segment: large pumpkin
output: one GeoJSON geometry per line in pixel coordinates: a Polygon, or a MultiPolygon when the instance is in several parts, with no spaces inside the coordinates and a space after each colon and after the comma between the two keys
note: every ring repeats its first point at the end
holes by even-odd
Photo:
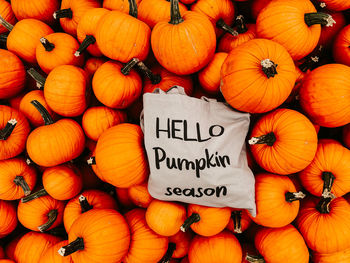
{"type": "MultiPolygon", "coordinates": [[[[11,4],[5,0],[0,0],[0,14],[4,19],[6,21],[11,24],[15,24],[16,22],[16,18],[13,12],[11,4]]],[[[5,27],[0,24],[0,34],[2,34],[8,31],[6,27],[5,27]]]]}

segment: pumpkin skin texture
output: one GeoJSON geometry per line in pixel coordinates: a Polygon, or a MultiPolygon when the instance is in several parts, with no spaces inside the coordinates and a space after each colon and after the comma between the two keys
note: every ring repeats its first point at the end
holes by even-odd
{"type": "Polygon", "coordinates": [[[241,233],[248,229],[252,222],[252,221],[247,210],[243,209],[244,210],[238,209],[232,209],[231,213],[231,217],[229,222],[227,226],[225,227],[229,230],[234,233],[240,234],[241,233]]]}
{"type": "Polygon", "coordinates": [[[0,238],[2,238],[8,235],[9,234],[16,228],[17,224],[17,217],[16,208],[14,204],[8,201],[0,200],[0,238]]]}
{"type": "Polygon", "coordinates": [[[287,263],[309,263],[309,252],[304,240],[302,236],[294,226],[290,224],[281,228],[263,228],[258,231],[255,237],[255,245],[259,252],[264,258],[265,262],[274,263],[284,262],[287,263]]]}
{"type": "Polygon", "coordinates": [[[255,0],[252,2],[251,9],[252,17],[255,21],[257,19],[258,15],[263,8],[267,6],[267,4],[271,2],[273,0],[255,0]]]}
{"type": "Polygon", "coordinates": [[[350,43],[350,25],[348,25],[341,30],[336,37],[336,38],[333,45],[333,54],[334,60],[338,63],[350,66],[350,47],[349,49],[350,43]]]}
{"type": "Polygon", "coordinates": [[[107,59],[103,58],[100,58],[92,57],[88,59],[87,59],[84,66],[84,70],[86,73],[89,79],[92,79],[93,76],[96,71],[100,66],[106,62],[107,62],[107,59]]]}
{"type": "Polygon", "coordinates": [[[86,212],[86,207],[83,201],[84,200],[80,201],[79,197],[81,196],[85,197],[88,204],[92,209],[112,209],[117,210],[118,206],[114,198],[108,194],[99,190],[92,189],[82,192],[82,194],[71,199],[67,204],[64,211],[64,217],[63,215],[64,224],[66,231],[69,232],[72,225],[77,218],[82,214],[86,212]]]}
{"type": "Polygon", "coordinates": [[[97,26],[95,35],[98,47],[103,54],[111,59],[126,63],[133,58],[137,58],[142,61],[147,57],[150,45],[149,42],[151,31],[147,24],[127,14],[122,13],[118,11],[111,11],[104,15],[100,20],[97,26]],[[125,23],[129,26],[124,27],[125,23]]]}
{"type": "MultiPolygon", "coordinates": [[[[129,1],[119,0],[104,0],[103,3],[103,8],[105,8],[112,11],[118,11],[122,12],[126,14],[129,14],[130,10],[129,9],[129,5],[130,7],[129,1]]],[[[137,6],[138,8],[141,1],[141,0],[135,0],[137,6]]]]}
{"type": "Polygon", "coordinates": [[[266,39],[253,39],[237,47],[231,51],[221,67],[221,84],[220,89],[227,102],[233,107],[238,110],[252,113],[260,113],[269,111],[281,105],[287,98],[292,90],[296,80],[295,66],[293,60],[285,49],[277,43],[266,39]],[[274,67],[278,74],[272,73],[274,67]]]}
{"type": "Polygon", "coordinates": [[[350,3],[346,0],[317,0],[317,2],[324,3],[326,8],[329,10],[336,11],[342,11],[350,8],[350,3]]]}
{"type": "Polygon", "coordinates": [[[168,238],[157,234],[152,230],[148,226],[145,219],[145,209],[133,209],[125,214],[125,218],[130,228],[131,238],[129,250],[127,254],[122,261],[125,263],[149,263],[158,262],[166,252],[168,245],[168,238]]]}
{"type": "Polygon", "coordinates": [[[59,242],[45,250],[45,251],[42,255],[39,262],[37,263],[73,263],[73,261],[70,255],[65,257],[60,256],[57,252],[59,248],[60,248],[63,246],[68,245],[68,240],[64,240],[64,241],[59,242]]]}
{"type": "Polygon", "coordinates": [[[129,197],[134,204],[139,207],[146,208],[147,208],[154,198],[149,194],[148,189],[148,184],[149,183],[145,182],[144,183],[137,185],[132,186],[128,188],[128,193],[129,197]]]}
{"type": "Polygon", "coordinates": [[[335,263],[333,262],[342,263],[346,263],[350,261],[350,248],[346,249],[346,250],[328,254],[316,253],[318,252],[313,253],[313,258],[315,262],[326,263],[335,263]]]}
{"type": "Polygon", "coordinates": [[[350,122],[350,84],[347,80],[350,73],[350,67],[340,64],[326,64],[315,69],[304,77],[300,91],[300,104],[311,120],[314,123],[324,127],[337,127],[345,125],[350,122]]]}
{"type": "Polygon", "coordinates": [[[180,231],[180,227],[184,222],[186,218],[186,211],[185,207],[181,204],[177,203],[163,201],[155,199],[150,203],[147,209],[146,214],[146,221],[149,227],[155,232],[163,236],[172,236],[176,234],[176,233],[180,231]]]}
{"type": "MultiPolygon", "coordinates": [[[[103,262],[107,263],[120,262],[128,251],[130,240],[130,232],[126,220],[121,214],[114,210],[108,209],[93,209],[81,215],[73,224],[68,234],[70,243],[71,243],[81,237],[83,243],[86,244],[84,248],[77,251],[71,254],[74,263],[86,263],[84,262],[99,263],[103,262]]],[[[63,254],[62,247],[58,254],[63,254]]]]}
{"type": "Polygon", "coordinates": [[[224,231],[216,235],[209,237],[195,236],[192,241],[189,249],[188,258],[190,263],[220,263],[224,262],[237,263],[241,263],[242,259],[242,249],[240,244],[235,236],[227,231],[224,231]]]}
{"type": "MultiPolygon", "coordinates": [[[[14,14],[10,3],[4,0],[0,0],[0,14],[5,20],[11,24],[15,24],[16,22],[16,18],[14,14]]],[[[9,31],[4,27],[5,26],[0,25],[0,34],[7,32],[9,31]]]]}
{"type": "Polygon", "coordinates": [[[294,173],[300,171],[310,164],[316,154],[317,146],[317,133],[312,123],[302,114],[296,111],[288,109],[277,109],[261,118],[255,125],[251,134],[252,138],[249,140],[250,148],[254,158],[261,167],[270,172],[285,175],[294,173]]]}
{"type": "Polygon", "coordinates": [[[5,160],[0,161],[0,172],[1,176],[0,187],[0,199],[5,200],[16,200],[21,198],[29,194],[34,187],[36,183],[37,177],[35,168],[27,165],[23,158],[16,157],[16,158],[5,160]]]}
{"type": "Polygon", "coordinates": [[[30,130],[29,124],[23,114],[17,110],[4,105],[0,105],[0,131],[4,131],[4,128],[8,125],[8,122],[14,119],[17,121],[16,125],[8,137],[8,133],[7,132],[5,137],[3,133],[0,142],[0,160],[8,159],[16,156],[20,154],[24,150],[26,141],[30,130]]]}
{"type": "Polygon", "coordinates": [[[147,177],[149,173],[149,170],[147,161],[143,146],[143,135],[140,126],[132,124],[122,123],[124,124],[119,124],[108,129],[101,135],[97,143],[96,150],[96,161],[98,172],[98,176],[103,180],[117,187],[121,187],[126,188],[143,182],[147,177]]]}
{"type": "MultiPolygon", "coordinates": [[[[324,253],[328,254],[344,250],[349,248],[350,234],[350,205],[344,198],[339,197],[331,201],[329,205],[319,206],[320,198],[310,197],[303,201],[296,221],[296,223],[298,228],[303,236],[306,243],[309,248],[319,253],[324,253]]],[[[326,200],[331,200],[328,197],[326,200]]]]}
{"type": "Polygon", "coordinates": [[[0,68],[0,99],[7,99],[16,95],[22,91],[24,87],[26,78],[26,73],[23,64],[19,58],[13,53],[4,49],[0,49],[0,65],[2,65],[0,68]]]}

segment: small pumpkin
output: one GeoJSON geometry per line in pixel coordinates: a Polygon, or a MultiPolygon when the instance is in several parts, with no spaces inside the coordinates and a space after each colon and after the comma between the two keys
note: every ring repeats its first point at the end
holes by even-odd
{"type": "Polygon", "coordinates": [[[171,258],[182,258],[188,254],[190,244],[193,237],[192,231],[188,231],[184,232],[180,231],[178,233],[174,235],[169,237],[169,242],[167,251],[160,262],[164,263],[165,262],[171,262],[171,258]]]}
{"type": "MultiPolygon", "coordinates": [[[[14,12],[13,12],[11,4],[5,0],[0,0],[0,17],[1,15],[4,19],[6,21],[11,24],[15,24],[16,22],[16,18],[14,12]]],[[[0,24],[0,34],[2,34],[8,32],[8,29],[0,24]]]]}
{"type": "Polygon", "coordinates": [[[149,194],[148,189],[148,183],[146,182],[140,184],[132,186],[128,188],[128,195],[131,200],[136,206],[144,208],[147,208],[154,198],[149,194]]]}
{"type": "Polygon", "coordinates": [[[343,28],[337,35],[334,42],[333,47],[333,54],[334,60],[338,63],[344,64],[345,65],[350,66],[350,47],[349,49],[350,43],[350,25],[348,25],[343,28]]]}
{"type": "MultiPolygon", "coordinates": [[[[8,235],[9,234],[16,228],[17,224],[17,216],[15,204],[8,201],[0,200],[0,238],[2,238],[8,235]]],[[[5,257],[4,256],[4,252],[2,248],[1,246],[1,249],[3,256],[0,255],[0,259],[5,257]]]]}
{"type": "Polygon", "coordinates": [[[107,59],[105,58],[101,58],[91,57],[87,59],[84,66],[84,69],[89,79],[92,79],[93,76],[96,71],[100,66],[106,62],[107,62],[107,59]]]}
{"type": "Polygon", "coordinates": [[[231,214],[230,220],[226,227],[229,230],[234,233],[240,234],[241,233],[248,229],[252,222],[252,221],[247,210],[243,209],[232,209],[231,214]]]}
{"type": "Polygon", "coordinates": [[[73,263],[71,256],[63,257],[61,256],[57,253],[58,249],[62,247],[63,246],[68,245],[68,240],[64,240],[64,241],[59,242],[45,250],[45,251],[42,255],[39,262],[37,263],[73,263]]]}

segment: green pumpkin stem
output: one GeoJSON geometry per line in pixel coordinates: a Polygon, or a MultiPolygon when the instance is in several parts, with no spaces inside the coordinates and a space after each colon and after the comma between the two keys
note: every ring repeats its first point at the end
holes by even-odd
{"type": "Polygon", "coordinates": [[[333,185],[335,178],[335,176],[330,172],[322,172],[322,180],[324,181],[323,188],[322,197],[326,198],[328,197],[332,197],[331,189],[333,185]]]}
{"type": "Polygon", "coordinates": [[[2,43],[6,44],[7,42],[8,35],[1,34],[0,37],[0,43],[2,43]]]}
{"type": "Polygon", "coordinates": [[[67,256],[72,254],[73,253],[77,252],[79,250],[83,250],[84,248],[84,242],[83,238],[78,237],[77,239],[67,245],[62,247],[58,250],[58,254],[59,254],[62,256],[67,256]]]}
{"type": "Polygon", "coordinates": [[[80,205],[81,209],[81,213],[84,213],[92,209],[93,207],[94,206],[90,205],[85,196],[81,195],[80,195],[78,200],[79,200],[80,205]]]}
{"type": "Polygon", "coordinates": [[[242,233],[242,227],[241,223],[242,217],[242,211],[232,211],[231,214],[231,219],[233,220],[234,230],[235,233],[242,233]]]}
{"type": "Polygon", "coordinates": [[[90,35],[86,35],[85,39],[83,41],[80,45],[78,49],[75,53],[74,55],[77,57],[79,57],[81,53],[85,51],[88,47],[96,42],[96,40],[94,36],[90,35]]]}
{"type": "Polygon", "coordinates": [[[239,34],[242,34],[248,31],[247,26],[246,28],[245,20],[243,15],[238,15],[235,20],[236,29],[239,34]]]}
{"type": "Polygon", "coordinates": [[[29,195],[31,192],[31,190],[28,185],[23,176],[16,176],[13,182],[18,186],[20,186],[23,190],[25,196],[29,195]]]}
{"type": "Polygon", "coordinates": [[[53,14],[54,19],[56,19],[67,18],[72,19],[73,15],[72,11],[69,7],[68,9],[64,9],[55,11],[53,14]]]}
{"type": "Polygon", "coordinates": [[[301,200],[307,196],[301,191],[297,192],[286,192],[285,195],[285,200],[290,203],[294,201],[301,200]]]}
{"type": "Polygon", "coordinates": [[[47,52],[48,52],[52,51],[55,47],[55,45],[45,38],[43,37],[39,39],[41,40],[40,41],[41,43],[44,47],[47,52]]]}
{"type": "Polygon", "coordinates": [[[0,15],[0,25],[1,25],[7,29],[8,31],[12,31],[12,30],[14,26],[8,22],[0,15]]]}
{"type": "Polygon", "coordinates": [[[48,221],[42,225],[38,227],[38,230],[41,232],[45,232],[47,230],[53,225],[57,218],[58,214],[58,210],[54,209],[55,210],[49,210],[51,211],[47,214],[48,218],[48,221]]]}
{"type": "Polygon", "coordinates": [[[245,258],[248,262],[255,263],[265,263],[265,261],[263,257],[262,256],[254,255],[247,254],[245,258]]]}
{"type": "Polygon", "coordinates": [[[278,65],[274,63],[274,62],[269,59],[265,59],[261,61],[262,70],[268,78],[273,77],[277,74],[278,74],[277,69],[277,67],[278,65]]]}
{"type": "Polygon", "coordinates": [[[191,216],[186,219],[180,228],[180,229],[182,232],[186,232],[190,227],[192,224],[200,221],[200,215],[197,213],[192,213],[191,216]]]}
{"type": "Polygon", "coordinates": [[[225,22],[221,17],[216,23],[216,27],[223,30],[228,33],[234,36],[238,36],[238,32],[231,27],[225,23],[225,22]]]}
{"type": "Polygon", "coordinates": [[[138,17],[138,12],[137,5],[135,0],[128,0],[129,4],[129,15],[130,15],[136,18],[138,17]]]}
{"type": "Polygon", "coordinates": [[[124,75],[128,75],[133,67],[137,66],[137,67],[141,72],[143,75],[150,79],[151,83],[154,85],[159,84],[161,81],[162,80],[160,75],[156,74],[156,75],[141,61],[137,58],[132,58],[121,70],[121,71],[124,75]]]}
{"type": "Polygon", "coordinates": [[[4,128],[0,130],[0,141],[3,140],[7,140],[9,138],[13,131],[17,123],[17,120],[15,119],[10,119],[6,124],[4,128]]]}
{"type": "Polygon", "coordinates": [[[163,257],[158,263],[169,263],[175,250],[176,250],[176,244],[172,242],[169,242],[168,247],[168,248],[165,255],[163,257]]]}
{"type": "Polygon", "coordinates": [[[36,81],[37,85],[38,88],[40,89],[44,88],[45,82],[46,82],[46,78],[44,77],[33,68],[31,68],[27,70],[27,73],[36,81]]]}
{"type": "Polygon", "coordinates": [[[44,121],[45,125],[50,125],[54,123],[54,122],[51,116],[47,110],[41,103],[36,100],[34,100],[30,103],[37,109],[41,115],[44,121]]]}
{"type": "Polygon", "coordinates": [[[22,201],[20,202],[25,203],[41,197],[49,194],[47,192],[44,188],[40,190],[29,195],[28,195],[20,200],[22,201]]]}
{"type": "Polygon", "coordinates": [[[170,12],[171,18],[169,22],[171,24],[176,25],[182,23],[184,20],[181,16],[179,8],[179,1],[177,0],[170,0],[171,5],[171,9],[170,12]]]}
{"type": "Polygon", "coordinates": [[[327,214],[330,213],[330,203],[332,200],[331,196],[326,198],[321,198],[320,202],[317,204],[316,208],[319,212],[323,214],[327,214]]]}
{"type": "Polygon", "coordinates": [[[258,144],[265,144],[272,147],[276,140],[276,138],[273,132],[271,132],[267,134],[259,137],[253,137],[247,142],[251,145],[258,144]]]}
{"type": "Polygon", "coordinates": [[[317,24],[321,24],[322,26],[331,27],[336,23],[332,16],[326,13],[320,12],[316,12],[312,13],[308,13],[304,14],[304,20],[307,25],[310,26],[317,24]]]}

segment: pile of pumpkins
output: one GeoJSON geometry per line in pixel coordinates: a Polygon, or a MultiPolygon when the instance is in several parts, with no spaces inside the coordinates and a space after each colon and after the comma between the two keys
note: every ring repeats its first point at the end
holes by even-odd
{"type": "Polygon", "coordinates": [[[145,0],[0,0],[0,263],[54,263],[59,262],[102,263],[239,263],[243,262],[350,263],[350,171],[350,0],[145,0]],[[175,85],[182,86],[188,95],[199,98],[205,96],[228,102],[235,110],[251,113],[251,125],[246,142],[248,163],[255,175],[256,218],[240,208],[218,208],[157,200],[151,197],[147,190],[149,170],[139,118],[142,107],[142,94],[159,88],[165,91],[175,85]]]}

